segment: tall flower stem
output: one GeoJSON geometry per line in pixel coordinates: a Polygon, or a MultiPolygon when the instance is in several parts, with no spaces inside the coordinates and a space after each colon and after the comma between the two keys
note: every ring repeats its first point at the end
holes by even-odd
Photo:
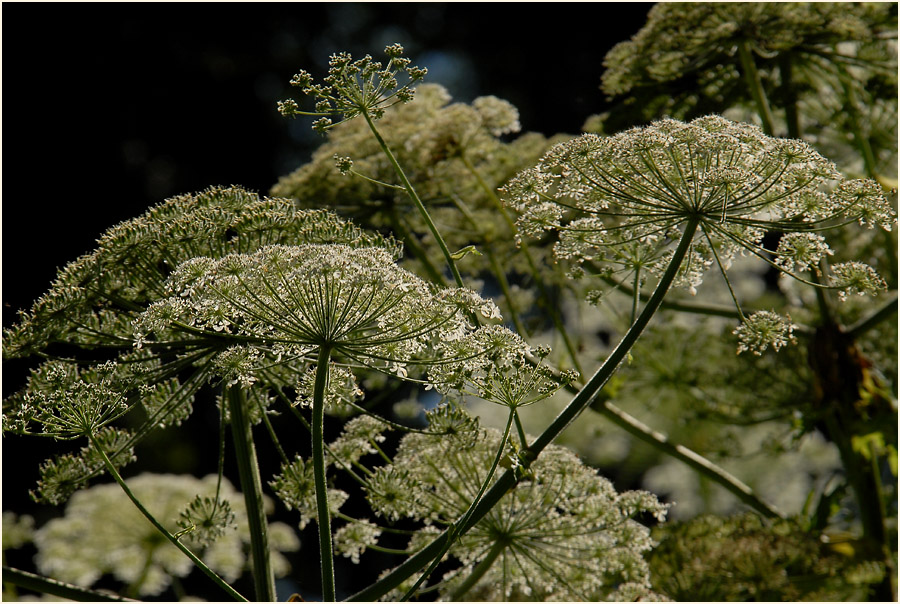
{"type": "Polygon", "coordinates": [[[324,416],[325,394],[328,380],[331,346],[324,345],[319,348],[314,384],[312,422],[312,447],[319,542],[323,601],[335,601],[335,586],[333,562],[333,552],[330,517],[327,493],[324,441],[324,416]]]}
{"type": "Polygon", "coordinates": [[[773,123],[773,118],[768,100],[762,85],[761,77],[756,67],[748,41],[742,39],[738,44],[738,51],[746,85],[757,107],[757,111],[762,123],[762,127],[765,133],[771,136],[774,136],[773,123]]]}
{"type": "MultiPolygon", "coordinates": [[[[690,218],[685,225],[683,233],[676,249],[654,292],[634,322],[613,351],[583,388],[528,449],[521,454],[521,462],[526,470],[533,461],[595,398],[629,352],[658,309],[674,280],[683,261],[689,250],[699,222],[699,218],[690,218]]],[[[494,507],[516,482],[516,470],[506,470],[484,495],[470,515],[469,520],[456,531],[452,527],[446,530],[433,541],[390,573],[372,585],[348,598],[349,601],[372,601],[382,596],[429,563],[441,552],[450,538],[463,534],[494,507]]]]}
{"type": "Polygon", "coordinates": [[[232,597],[236,601],[249,601],[220,577],[164,527],[156,519],[135,496],[108,457],[102,446],[91,434],[89,438],[93,446],[101,457],[103,462],[110,474],[123,490],[127,496],[147,520],[168,540],[180,550],[203,572],[232,597]]]}
{"type": "Polygon", "coordinates": [[[373,119],[366,111],[362,114],[380,147],[387,157],[397,175],[400,179],[410,198],[416,206],[446,259],[457,286],[464,287],[462,279],[449,250],[441,235],[420,198],[387,144],[375,126],[373,119]]]}
{"type": "Polygon", "coordinates": [[[785,111],[785,117],[787,126],[788,138],[801,139],[801,131],[797,106],[797,95],[793,80],[792,55],[789,53],[780,53],[778,59],[778,63],[781,79],[781,103],[785,111]]]}
{"type": "Polygon", "coordinates": [[[276,601],[273,571],[270,560],[266,514],[263,505],[262,484],[252,434],[252,428],[246,406],[246,393],[239,385],[227,387],[225,394],[229,407],[231,426],[240,481],[247,512],[251,541],[252,572],[257,600],[272,602],[276,601]]]}

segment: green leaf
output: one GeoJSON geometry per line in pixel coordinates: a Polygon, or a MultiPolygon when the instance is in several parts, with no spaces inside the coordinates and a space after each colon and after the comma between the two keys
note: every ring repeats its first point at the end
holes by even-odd
{"type": "Polygon", "coordinates": [[[474,254],[476,256],[482,256],[483,254],[476,249],[474,245],[469,245],[451,254],[451,258],[454,260],[459,260],[461,259],[470,253],[474,254]]]}

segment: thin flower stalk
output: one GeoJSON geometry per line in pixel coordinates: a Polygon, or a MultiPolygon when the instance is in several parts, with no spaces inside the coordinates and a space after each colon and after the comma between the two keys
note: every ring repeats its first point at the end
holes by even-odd
{"type": "Polygon", "coordinates": [[[101,457],[108,471],[136,507],[161,534],[187,556],[197,567],[227,593],[235,601],[249,601],[220,577],[164,527],[155,518],[134,495],[106,454],[101,445],[91,436],[92,443],[101,457]]]}

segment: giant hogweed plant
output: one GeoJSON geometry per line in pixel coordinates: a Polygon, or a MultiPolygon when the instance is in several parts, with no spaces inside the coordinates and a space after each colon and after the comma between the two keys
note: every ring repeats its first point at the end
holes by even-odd
{"type": "MultiPolygon", "coordinates": [[[[668,506],[646,491],[621,492],[554,439],[590,408],[664,454],[684,462],[769,521],[786,515],[712,460],[669,440],[611,403],[608,385],[626,359],[627,375],[643,365],[637,344],[655,316],[666,309],[728,317],[735,351],[765,360],[811,333],[780,308],[748,308],[734,266],[751,261],[815,293],[823,310],[884,292],[887,282],[862,258],[832,262],[852,230],[891,230],[896,216],[878,182],[844,177],[835,165],[802,140],[774,138],[756,126],[710,115],[686,122],[666,118],[610,136],[502,138],[520,129],[514,107],[492,96],[453,105],[439,86],[412,87],[426,75],[391,45],[385,62],[336,54],[321,84],[303,70],[290,81],[315,102],[309,110],[297,99],[278,103],[284,116],[316,116],[313,127],[328,137],[313,161],[282,180],[267,199],[232,186],[174,199],[106,232],[96,250],[63,269],[51,290],[4,335],[4,355],[43,357],[24,390],[4,402],[4,430],[83,443],[81,450],[45,461],[33,497],[56,505],[102,488],[86,486],[106,472],[159,534],[233,599],[274,600],[273,559],[290,544],[273,538],[264,504],[267,485],[304,527],[314,522],[321,584],[302,588],[329,601],[338,596],[334,559],[379,552],[400,562],[348,599],[428,597],[434,591],[443,599],[656,599],[670,596],[644,556],[655,544],[643,520],[665,518],[668,506]],[[253,593],[238,593],[212,553],[216,538],[234,529],[227,488],[201,493],[175,518],[158,517],[133,482],[119,473],[148,433],[182,422],[196,405],[209,400],[219,412],[220,478],[229,430],[243,498],[253,593]],[[585,353],[573,317],[560,310],[575,294],[605,308],[627,298],[620,341],[600,358],[585,353]],[[388,416],[383,407],[418,389],[437,392],[440,403],[413,427],[388,416]],[[530,435],[519,411],[562,400],[559,414],[530,435]],[[502,429],[484,428],[464,407],[479,399],[503,409],[502,429]],[[733,309],[685,301],[679,290],[698,297],[718,278],[733,309]],[[302,456],[278,435],[286,429],[307,433],[310,455],[302,456]],[[255,449],[265,443],[283,460],[280,469],[260,468],[255,449]],[[313,206],[322,202],[354,217],[365,229],[313,206]],[[562,354],[529,342],[539,335],[562,343],[562,354]],[[324,425],[343,422],[339,438],[328,441],[324,425]],[[500,308],[476,289],[499,291],[500,308]]],[[[857,584],[889,584],[892,555],[885,535],[889,489],[879,490],[876,515],[859,492],[864,541],[875,548],[854,554],[876,569],[857,584]]],[[[4,580],[84,599],[100,571],[113,572],[139,595],[148,573],[105,569],[68,577],[75,585],[60,585],[8,568],[4,580]]],[[[824,495],[815,518],[795,519],[813,536],[833,521],[824,495]]],[[[890,444],[866,440],[871,479],[890,454],[890,444]]],[[[891,314],[890,305],[860,318],[860,333],[891,314]]],[[[848,466],[848,483],[858,491],[859,466],[848,466]]]]}

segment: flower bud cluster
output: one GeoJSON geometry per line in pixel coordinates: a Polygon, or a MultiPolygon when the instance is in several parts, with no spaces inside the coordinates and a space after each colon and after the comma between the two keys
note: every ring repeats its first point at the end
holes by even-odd
{"type": "Polygon", "coordinates": [[[355,61],[349,53],[341,52],[330,57],[328,73],[321,84],[315,83],[313,77],[305,70],[300,71],[291,78],[290,84],[301,89],[303,94],[315,98],[315,112],[303,112],[296,101],[290,99],[278,102],[278,111],[287,118],[302,115],[322,116],[312,124],[315,130],[323,133],[338,124],[361,115],[377,120],[383,116],[385,109],[397,103],[408,103],[413,99],[415,91],[411,86],[424,78],[428,70],[413,66],[408,58],[403,57],[404,48],[397,43],[386,47],[384,52],[389,58],[386,66],[367,55],[355,61]],[[397,77],[403,73],[408,80],[401,86],[397,77]],[[336,124],[329,116],[338,117],[336,124]]]}

